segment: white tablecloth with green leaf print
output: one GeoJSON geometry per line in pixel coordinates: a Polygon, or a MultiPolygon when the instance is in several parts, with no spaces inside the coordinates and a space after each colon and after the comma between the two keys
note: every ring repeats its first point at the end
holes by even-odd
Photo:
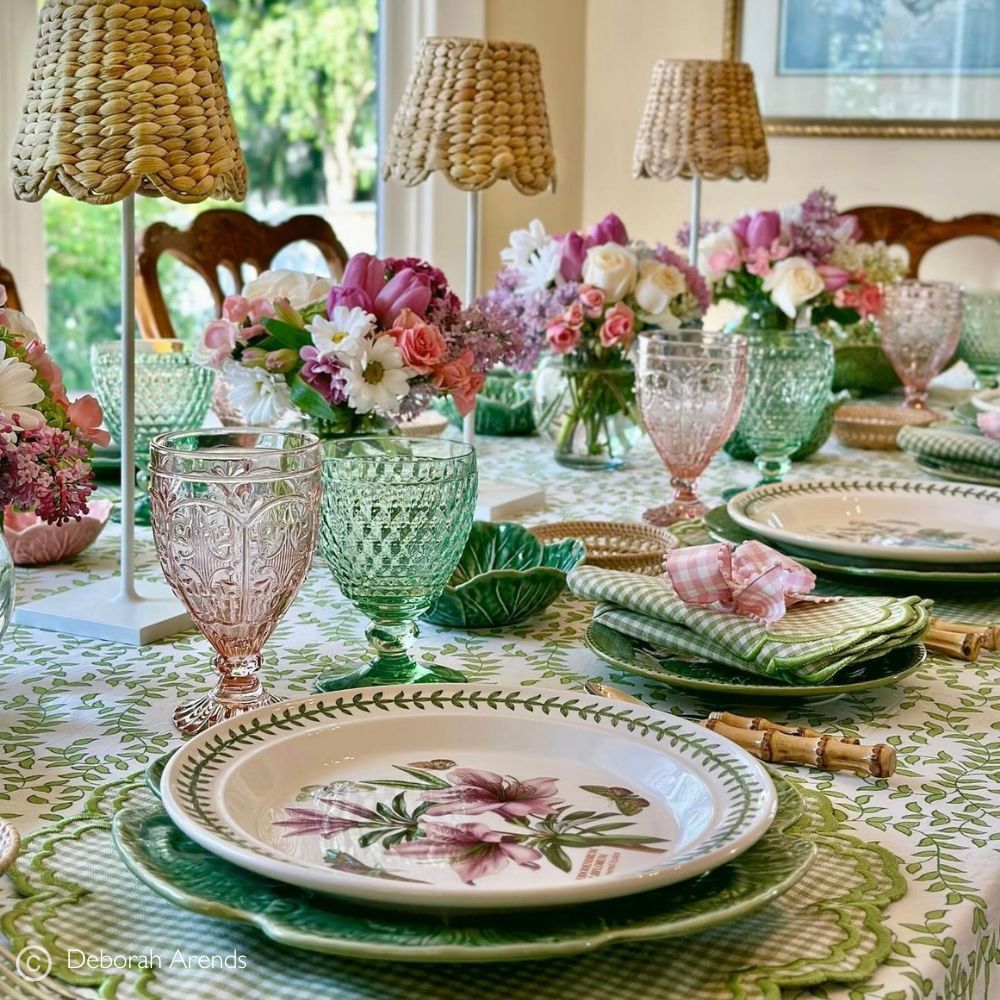
{"type": "MultiPolygon", "coordinates": [[[[830,986],[797,994],[860,998],[985,997],[1000,995],[1000,970],[990,968],[1000,945],[1000,660],[993,655],[975,665],[935,658],[898,688],[872,691],[820,705],[788,709],[787,718],[894,744],[900,771],[890,782],[797,769],[808,785],[825,792],[859,838],[880,842],[904,861],[909,892],[886,911],[895,951],[867,983],[849,988],[830,986]]],[[[171,710],[177,701],[211,682],[208,643],[192,633],[141,650],[14,627],[0,649],[0,811],[25,834],[51,821],[74,814],[96,785],[140,769],[178,741],[170,726],[171,710]]],[[[580,642],[592,609],[564,595],[540,618],[505,632],[462,633],[422,627],[421,651],[478,679],[511,685],[576,688],[590,677],[610,678],[660,708],[699,718],[715,706],[638,679],[633,681],[609,671],[580,642]]],[[[663,500],[667,476],[647,442],[640,446],[630,469],[612,474],[568,471],[556,465],[538,439],[484,439],[479,442],[480,471],[494,479],[539,483],[548,490],[548,508],[528,520],[637,518],[645,507],[663,500]]],[[[270,686],[284,697],[310,693],[313,679],[332,668],[347,668],[365,653],[364,621],[341,597],[322,562],[317,562],[301,595],[268,646],[266,671],[270,686]]],[[[795,477],[922,477],[912,460],[898,453],[846,452],[829,443],[817,457],[794,468],[795,477]]],[[[19,599],[76,586],[114,572],[118,541],[113,528],[73,566],[18,572],[19,599]]],[[[954,588],[943,611],[954,617],[1000,618],[1000,592],[965,594],[954,588]]],[[[705,496],[714,502],[723,487],[753,482],[753,469],[720,456],[701,482],[705,496]]],[[[156,572],[148,533],[142,535],[142,570],[156,572]]],[[[0,879],[0,911],[14,896],[8,881],[0,879]]]]}

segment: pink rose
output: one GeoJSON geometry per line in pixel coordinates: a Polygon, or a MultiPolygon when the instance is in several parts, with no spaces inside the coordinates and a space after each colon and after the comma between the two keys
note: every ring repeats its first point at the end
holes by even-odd
{"type": "Polygon", "coordinates": [[[427,323],[409,309],[403,309],[397,318],[395,326],[387,332],[394,338],[406,365],[421,374],[430,374],[433,369],[441,363],[446,353],[446,342],[438,327],[427,323]]]}
{"type": "Polygon", "coordinates": [[[883,295],[877,284],[869,284],[864,286],[861,292],[859,306],[859,310],[863,317],[874,318],[881,315],[883,307],[883,295]]]}
{"type": "Polygon", "coordinates": [[[588,285],[582,287],[579,296],[579,301],[583,308],[585,315],[591,318],[599,318],[602,314],[605,301],[605,295],[602,289],[588,285]]]}
{"type": "Polygon", "coordinates": [[[823,279],[826,291],[836,291],[844,287],[850,281],[850,275],[846,270],[832,265],[817,265],[817,271],[823,279]]]}
{"type": "Polygon", "coordinates": [[[585,318],[583,308],[579,301],[575,301],[564,312],[562,316],[562,321],[575,329],[582,327],[585,318]]]}
{"type": "Polygon", "coordinates": [[[609,348],[620,345],[624,350],[629,345],[634,333],[634,313],[632,309],[620,301],[606,313],[604,322],[598,333],[603,347],[609,348]]]}
{"type": "Polygon", "coordinates": [[[240,325],[249,317],[250,301],[241,295],[230,295],[225,299],[222,312],[223,318],[233,324],[240,325]]]}
{"type": "Polygon", "coordinates": [[[103,420],[103,413],[99,404],[95,397],[89,395],[85,395],[68,405],[68,415],[77,432],[77,437],[86,443],[98,446],[105,447],[111,442],[110,433],[99,428],[103,420]]]}
{"type": "Polygon", "coordinates": [[[29,340],[25,347],[27,361],[47,384],[53,399],[65,406],[69,403],[65,391],[61,369],[48,355],[45,344],[39,339],[29,340]]]}
{"type": "Polygon", "coordinates": [[[485,382],[485,375],[472,370],[474,355],[471,350],[467,350],[456,359],[440,366],[435,371],[435,387],[450,393],[457,409],[463,417],[472,412],[476,396],[485,382]]]}
{"type": "Polygon", "coordinates": [[[573,350],[579,344],[581,337],[580,329],[572,327],[561,321],[557,321],[549,326],[546,331],[546,338],[550,347],[558,354],[565,354],[573,350]]]}

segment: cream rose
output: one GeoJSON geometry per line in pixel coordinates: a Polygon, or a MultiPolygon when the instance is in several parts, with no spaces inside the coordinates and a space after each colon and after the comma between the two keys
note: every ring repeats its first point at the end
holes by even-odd
{"type": "Polygon", "coordinates": [[[333,284],[332,279],[295,271],[277,269],[264,272],[245,286],[242,292],[243,297],[250,300],[260,298],[272,303],[279,298],[287,298],[293,308],[300,309],[325,299],[333,284]]]}
{"type": "Polygon", "coordinates": [[[584,283],[601,289],[605,294],[606,302],[618,302],[634,288],[638,273],[638,259],[636,253],[630,248],[612,242],[589,248],[584,262],[582,277],[584,283]]]}
{"type": "Polygon", "coordinates": [[[640,318],[646,323],[661,326],[668,316],[672,316],[669,304],[686,290],[685,278],[676,266],[664,264],[656,259],[646,259],[640,264],[638,280],[634,290],[634,296],[639,309],[640,318]]]}
{"type": "Polygon", "coordinates": [[[776,263],[771,272],[764,280],[763,289],[770,294],[773,303],[791,318],[795,317],[800,306],[823,292],[825,287],[823,279],[809,260],[803,257],[790,257],[776,263]]]}
{"type": "Polygon", "coordinates": [[[713,283],[723,277],[728,270],[738,268],[740,264],[741,245],[728,227],[723,227],[706,235],[699,240],[698,251],[699,268],[709,282],[713,283]]]}

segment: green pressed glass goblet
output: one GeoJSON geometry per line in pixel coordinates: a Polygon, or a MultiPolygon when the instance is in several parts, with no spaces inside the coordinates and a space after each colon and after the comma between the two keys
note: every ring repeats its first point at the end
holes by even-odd
{"type": "Polygon", "coordinates": [[[323,466],[323,498],[319,548],[342,592],[372,622],[366,632],[375,657],[358,671],[321,678],[316,685],[320,691],[420,681],[465,681],[460,672],[414,660],[409,650],[417,633],[416,619],[434,604],[458,564],[472,526],[478,486],[475,453],[471,446],[448,440],[364,437],[326,442],[323,466]]]}
{"type": "MultiPolygon", "coordinates": [[[[182,342],[171,340],[142,340],[135,342],[135,457],[138,468],[137,484],[144,495],[148,489],[149,448],[153,439],[163,433],[197,428],[202,425],[210,406],[215,375],[213,370],[193,364],[182,342]]],[[[95,392],[103,410],[108,430],[115,441],[121,443],[121,342],[106,342],[94,345],[90,353],[95,392]]],[[[142,495],[136,503],[136,523],[149,524],[148,497],[142,495]]]]}
{"type": "Polygon", "coordinates": [[[964,292],[963,326],[958,351],[959,357],[967,363],[976,376],[976,388],[988,388],[1000,385],[1000,292],[975,293],[964,292]]]}
{"type": "Polygon", "coordinates": [[[834,361],[831,343],[809,330],[747,334],[747,387],[738,429],[756,455],[755,464],[761,475],[761,484],[780,481],[791,468],[791,456],[806,440],[815,426],[818,414],[827,403],[832,385],[834,361]]]}

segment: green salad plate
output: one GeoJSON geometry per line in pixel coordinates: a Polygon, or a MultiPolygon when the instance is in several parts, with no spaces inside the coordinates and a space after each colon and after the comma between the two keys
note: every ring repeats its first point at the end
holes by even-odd
{"type": "Polygon", "coordinates": [[[459,563],[450,581],[435,604],[423,617],[436,625],[463,628],[489,628],[516,624],[538,614],[550,605],[565,587],[567,573],[581,563],[587,554],[584,544],[575,538],[546,544],[540,541],[527,529],[516,523],[496,523],[476,521],[473,527],[459,563]]]}
{"type": "Polygon", "coordinates": [[[731,699],[821,701],[893,684],[917,671],[928,655],[922,643],[899,647],[880,657],[854,665],[838,673],[834,682],[814,685],[793,685],[777,680],[736,670],[720,664],[682,659],[663,649],[623,634],[593,621],[587,629],[585,640],[587,647],[601,659],[620,670],[645,677],[676,688],[723,695],[731,699]]]}
{"type": "MultiPolygon", "coordinates": [[[[583,953],[618,942],[674,937],[702,931],[746,914],[777,898],[804,876],[816,854],[814,843],[786,832],[803,813],[802,797],[788,781],[771,771],[778,798],[777,814],[768,832],[755,845],[728,864],[686,882],[626,898],[538,912],[436,915],[371,908],[276,882],[231,865],[198,846],[175,827],[158,800],[126,807],[114,817],[114,844],[129,869],[146,885],[174,904],[199,914],[254,926],[271,939],[285,945],[328,954],[411,962],[492,962],[547,959],[583,953]]],[[[157,760],[146,778],[151,788],[156,788],[165,763],[157,760]]]]}
{"type": "Polygon", "coordinates": [[[945,568],[947,564],[909,563],[904,566],[898,562],[842,556],[827,552],[818,552],[787,544],[778,544],[760,539],[746,531],[731,518],[724,505],[711,510],[703,516],[704,525],[714,540],[738,543],[751,540],[759,540],[788,555],[815,572],[819,573],[891,580],[917,581],[923,584],[950,583],[954,582],[975,585],[1000,585],[1000,564],[966,564],[961,570],[945,568]]]}

